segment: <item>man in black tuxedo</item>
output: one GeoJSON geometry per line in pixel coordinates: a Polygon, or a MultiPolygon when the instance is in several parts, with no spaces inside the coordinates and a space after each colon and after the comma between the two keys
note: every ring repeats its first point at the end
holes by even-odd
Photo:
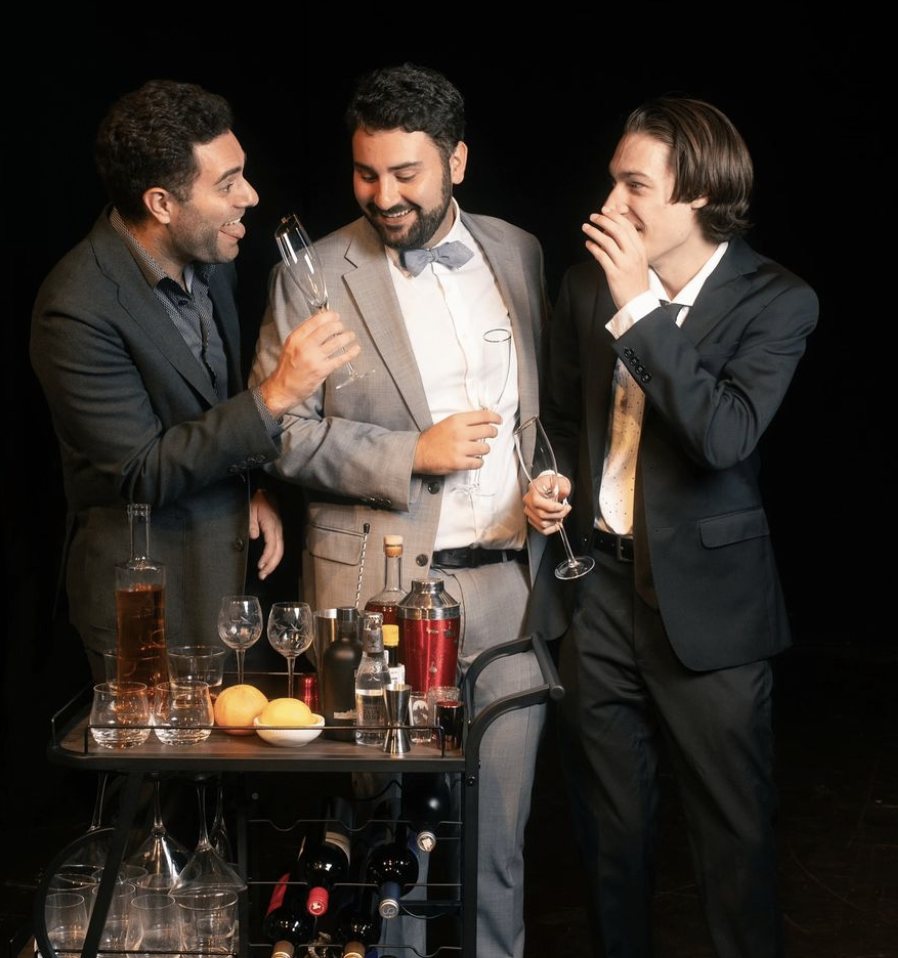
{"type": "MultiPolygon", "coordinates": [[[[663,97],[631,114],[610,166],[612,188],[605,205],[582,227],[593,262],[574,267],[566,274],[553,326],[549,382],[542,413],[563,474],[559,498],[573,491],[572,526],[597,567],[577,582],[570,625],[561,650],[561,675],[570,692],[564,710],[565,739],[578,742],[566,764],[592,884],[592,907],[607,958],[652,954],[650,922],[658,746],[664,741],[679,785],[703,906],[718,955],[771,957],[782,953],[782,932],[776,890],[770,657],[789,645],[787,620],[758,486],[758,442],[783,399],[817,316],[816,296],[800,279],[753,251],[742,238],[752,179],[751,160],[741,137],[722,112],[701,101],[663,97]]],[[[532,485],[524,502],[530,523],[549,535],[571,507],[543,498],[532,485]]],[[[552,560],[546,557],[543,583],[550,581],[552,560]]]]}

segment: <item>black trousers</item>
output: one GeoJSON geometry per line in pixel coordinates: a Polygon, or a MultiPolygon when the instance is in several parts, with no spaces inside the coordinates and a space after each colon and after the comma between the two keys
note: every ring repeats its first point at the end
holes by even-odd
{"type": "Polygon", "coordinates": [[[711,935],[719,958],[774,958],[782,953],[782,923],[777,894],[773,819],[778,801],[772,779],[771,668],[766,661],[710,672],[690,672],[672,652],[659,614],[640,599],[633,588],[633,565],[595,551],[596,569],[578,582],[578,595],[571,627],[563,641],[559,670],[568,693],[562,704],[561,741],[579,837],[591,883],[591,916],[603,942],[605,958],[643,958],[652,954],[651,908],[654,880],[658,756],[662,741],[669,752],[685,815],[697,882],[711,935]]]}

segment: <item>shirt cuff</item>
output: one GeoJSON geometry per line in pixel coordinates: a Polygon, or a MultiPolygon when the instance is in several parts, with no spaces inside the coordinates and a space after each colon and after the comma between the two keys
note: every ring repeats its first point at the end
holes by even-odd
{"type": "Polygon", "coordinates": [[[250,390],[255,404],[258,410],[263,423],[270,438],[275,439],[281,435],[285,427],[282,420],[276,420],[271,414],[262,398],[259,386],[253,386],[250,390]]]}
{"type": "Polygon", "coordinates": [[[647,290],[624,305],[611,319],[606,325],[606,329],[611,333],[614,338],[618,339],[640,320],[650,313],[659,308],[660,302],[657,296],[652,291],[647,290]]]}

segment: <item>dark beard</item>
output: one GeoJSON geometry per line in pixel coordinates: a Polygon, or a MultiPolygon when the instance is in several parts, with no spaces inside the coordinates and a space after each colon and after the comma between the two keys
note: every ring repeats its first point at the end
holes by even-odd
{"type": "MultiPolygon", "coordinates": [[[[374,203],[369,203],[364,212],[370,223],[376,230],[385,246],[401,251],[425,247],[444,221],[452,199],[452,185],[447,167],[443,173],[441,202],[439,207],[426,211],[414,204],[407,204],[408,208],[416,211],[414,223],[402,236],[394,236],[385,225],[380,217],[382,213],[374,203]]],[[[398,205],[384,212],[390,213],[404,210],[406,206],[398,205]]]]}

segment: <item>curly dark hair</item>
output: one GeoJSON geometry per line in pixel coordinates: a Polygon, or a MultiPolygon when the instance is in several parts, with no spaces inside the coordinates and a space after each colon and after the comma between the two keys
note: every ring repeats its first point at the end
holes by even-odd
{"type": "Polygon", "coordinates": [[[703,101],[680,96],[665,96],[649,101],[631,113],[624,126],[624,134],[646,134],[668,145],[670,149],[670,166],[675,182],[671,202],[687,202],[707,196],[707,204],[696,211],[704,234],[710,242],[721,242],[748,228],[750,224],[746,217],[753,180],[753,166],[746,144],[730,120],[717,108],[703,101]]]}
{"type": "Polygon", "coordinates": [[[232,111],[226,100],[193,84],[153,79],[137,90],[124,95],[112,106],[98,129],[95,153],[96,165],[112,202],[125,220],[140,223],[148,214],[141,198],[150,187],[163,187],[182,201],[189,198],[191,186],[199,171],[193,152],[194,145],[207,143],[228,131],[233,125],[232,111]]]}
{"type": "Polygon", "coordinates": [[[448,158],[464,136],[465,119],[463,98],[459,91],[441,74],[431,69],[406,63],[400,66],[378,69],[362,77],[357,84],[346,114],[346,122],[351,134],[359,128],[370,131],[402,129],[408,132],[422,131],[432,139],[444,157],[448,158]]]}

